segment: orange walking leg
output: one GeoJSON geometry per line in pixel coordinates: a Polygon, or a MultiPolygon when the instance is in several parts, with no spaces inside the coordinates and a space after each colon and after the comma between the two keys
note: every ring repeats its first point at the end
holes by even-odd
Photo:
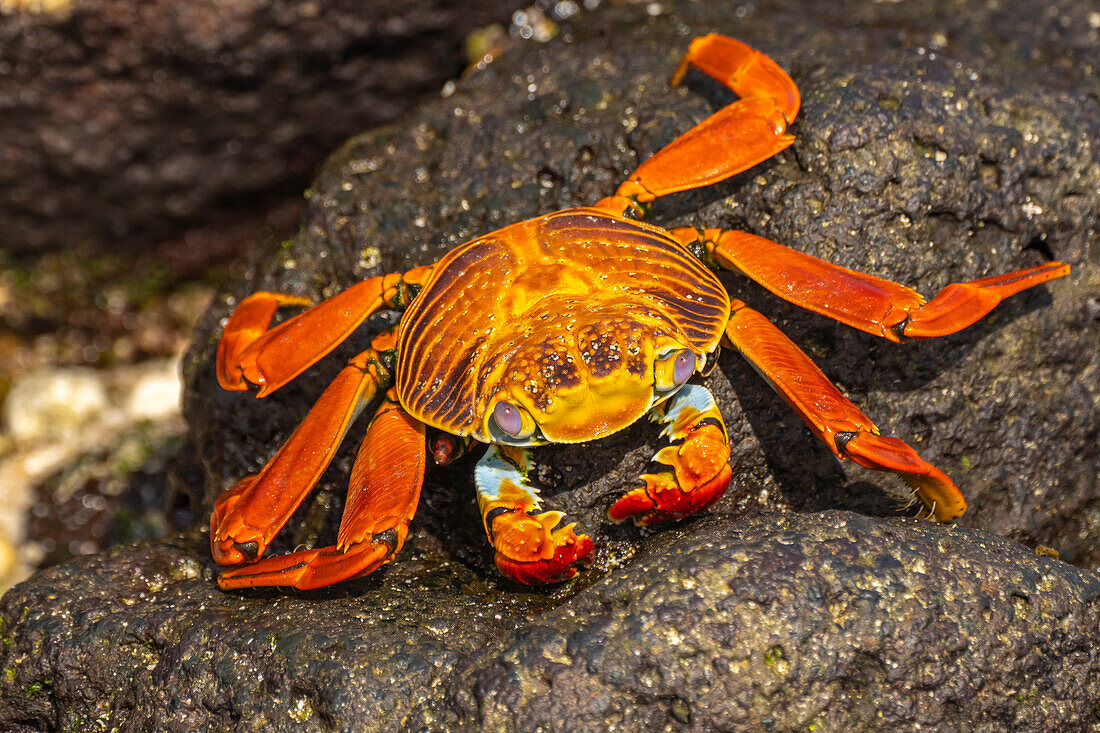
{"type": "Polygon", "coordinates": [[[718,34],[710,34],[694,40],[670,83],[676,86],[690,67],[695,68],[727,86],[741,98],[713,114],[664,147],[645,162],[621,184],[614,195],[598,202],[595,207],[619,214],[626,212],[641,216],[656,197],[716,183],[762,162],[789,146],[795,138],[785,132],[796,116],[800,105],[799,91],[791,78],[769,57],[741,42],[718,34]]]}
{"type": "Polygon", "coordinates": [[[242,300],[225,325],[217,351],[217,372],[219,383],[224,389],[243,391],[251,384],[259,387],[256,397],[264,397],[289,382],[333,350],[374,312],[382,308],[401,309],[407,306],[432,269],[430,265],[403,273],[373,277],[355,284],[334,296],[272,328],[268,326],[278,307],[289,305],[309,305],[309,299],[270,292],[257,292],[242,300]]]}
{"type": "Polygon", "coordinates": [[[897,342],[941,336],[956,332],[972,324],[990,312],[1001,300],[1028,288],[1065,276],[1070,270],[1069,265],[1056,261],[1026,269],[964,283],[949,284],[928,303],[917,291],[897,283],[836,265],[761,237],[743,232],[706,229],[678,228],[671,233],[689,248],[696,249],[700,242],[716,265],[741,272],[778,296],[800,306],[872,334],[897,342]]]}
{"type": "Polygon", "coordinates": [[[348,495],[336,543],[330,546],[294,552],[223,572],[218,579],[222,589],[262,586],[290,586],[300,589],[318,588],[368,574],[392,560],[403,545],[416,510],[423,481],[426,461],[425,428],[402,409],[391,390],[373,418],[352,469],[348,495]]]}
{"type": "Polygon", "coordinates": [[[391,375],[381,363],[378,351],[370,349],[353,358],[326,389],[300,425],[258,474],[242,479],[218,498],[211,516],[211,548],[215,561],[225,566],[255,561],[260,558],[274,537],[297,508],[330,462],[351,423],[378,391],[390,383],[391,375]]]}
{"type": "Polygon", "coordinates": [[[906,443],[897,438],[881,436],[871,421],[837,389],[803,351],[761,314],[747,307],[741,301],[734,301],[725,334],[726,341],[743,355],[807,424],[812,432],[838,457],[850,459],[867,468],[896,473],[910,486],[938,521],[951,521],[966,511],[965,499],[950,478],[936,467],[925,461],[906,443]]]}

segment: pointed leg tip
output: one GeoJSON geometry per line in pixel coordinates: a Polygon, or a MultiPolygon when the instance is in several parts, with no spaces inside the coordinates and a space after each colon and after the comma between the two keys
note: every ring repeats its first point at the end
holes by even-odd
{"type": "Polygon", "coordinates": [[[845,442],[842,455],[865,467],[894,473],[901,477],[914,491],[938,522],[950,522],[963,514],[967,507],[965,499],[951,478],[937,467],[921,458],[911,446],[896,437],[876,435],[868,432],[860,432],[845,442]]]}
{"type": "Polygon", "coordinates": [[[365,542],[342,551],[333,546],[303,550],[283,555],[269,557],[255,563],[224,571],[219,575],[218,584],[221,589],[226,590],[260,587],[286,587],[301,590],[311,590],[328,586],[368,574],[394,558],[390,546],[384,542],[365,542]]]}
{"type": "Polygon", "coordinates": [[[212,558],[220,565],[227,566],[236,566],[257,561],[262,554],[263,549],[258,541],[238,542],[231,539],[216,540],[212,538],[211,547],[212,558]]]}
{"type": "Polygon", "coordinates": [[[256,587],[256,584],[248,581],[239,577],[240,568],[232,570],[227,570],[220,573],[217,578],[217,583],[220,590],[225,591],[239,590],[256,587]]]}
{"type": "Polygon", "coordinates": [[[711,506],[724,495],[732,475],[732,469],[726,464],[720,472],[711,479],[686,491],[677,486],[674,491],[667,491],[658,495],[658,501],[645,500],[634,495],[638,493],[645,494],[645,489],[638,489],[623,497],[612,506],[608,513],[610,519],[618,524],[630,519],[637,527],[647,527],[657,524],[677,521],[693,515],[711,506]]]}
{"type": "Polygon", "coordinates": [[[902,475],[903,480],[913,489],[927,509],[930,517],[940,523],[949,523],[961,517],[967,510],[967,502],[953,481],[943,472],[931,464],[927,464],[929,470],[926,474],[909,476],[902,475]]]}
{"type": "Polygon", "coordinates": [[[216,543],[211,542],[211,554],[215,562],[222,566],[237,566],[247,561],[243,554],[231,547],[227,547],[222,543],[216,543]]]}
{"type": "Polygon", "coordinates": [[[608,510],[608,518],[613,522],[619,524],[631,519],[637,526],[642,526],[640,519],[650,513],[654,508],[654,503],[643,487],[632,490],[618,499],[608,510]]]}
{"type": "Polygon", "coordinates": [[[247,391],[248,387],[238,371],[234,371],[219,365],[216,370],[217,381],[219,385],[223,390],[230,391],[247,391]]]}

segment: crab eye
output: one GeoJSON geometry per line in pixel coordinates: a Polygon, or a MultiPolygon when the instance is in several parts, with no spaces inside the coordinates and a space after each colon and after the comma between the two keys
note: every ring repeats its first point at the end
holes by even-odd
{"type": "Polygon", "coordinates": [[[499,402],[494,409],[494,419],[502,431],[513,436],[522,430],[522,420],[517,409],[511,404],[504,402],[499,402]]]}
{"type": "Polygon", "coordinates": [[[520,439],[528,437],[533,434],[535,428],[534,421],[520,408],[507,402],[498,402],[493,411],[493,418],[498,428],[510,437],[520,439]]]}
{"type": "Polygon", "coordinates": [[[687,350],[683,350],[675,354],[673,368],[673,380],[677,385],[681,385],[689,379],[695,370],[695,359],[694,354],[687,350]]]}
{"type": "Polygon", "coordinates": [[[678,349],[661,358],[655,365],[655,388],[660,391],[667,391],[683,385],[692,375],[696,369],[696,355],[688,349],[678,349]]]}

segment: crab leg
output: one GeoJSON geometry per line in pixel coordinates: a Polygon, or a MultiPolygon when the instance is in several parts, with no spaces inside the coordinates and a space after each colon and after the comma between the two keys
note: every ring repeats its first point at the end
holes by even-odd
{"type": "Polygon", "coordinates": [[[1001,300],[1021,291],[1066,275],[1070,269],[1069,265],[1056,261],[1017,271],[964,283],[950,283],[929,303],[916,291],[894,282],[833,264],[761,237],[738,231],[680,228],[671,233],[687,246],[700,241],[718,265],[741,272],[778,296],[795,304],[859,329],[895,342],[941,336],[956,332],[974,323],[992,310],[1001,300]]]}
{"type": "Polygon", "coordinates": [[[268,326],[278,307],[288,305],[309,305],[307,298],[267,292],[257,292],[242,300],[225,325],[217,352],[217,372],[219,383],[226,390],[244,391],[250,384],[258,386],[257,397],[263,397],[283,386],[333,350],[373,313],[382,308],[398,309],[406,307],[431,271],[431,266],[423,266],[404,273],[373,277],[355,284],[334,296],[272,328],[268,326]]]}
{"type": "Polygon", "coordinates": [[[767,159],[789,146],[796,139],[785,131],[798,112],[800,101],[798,89],[789,76],[769,57],[737,40],[716,34],[711,34],[694,40],[670,83],[676,86],[692,66],[726,86],[742,98],[710,116],[654,154],[621,184],[614,195],[597,202],[596,207],[618,214],[629,213],[641,216],[656,197],[719,182],[767,159]]]}
{"type": "Polygon", "coordinates": [[[401,407],[391,389],[373,418],[352,469],[349,490],[336,544],[265,559],[254,564],[221,573],[218,584],[224,589],[260,586],[292,586],[299,589],[317,588],[368,574],[394,558],[406,539],[409,525],[415,513],[424,476],[426,458],[424,425],[410,417],[401,407]]]}
{"type": "Polygon", "coordinates": [[[652,418],[665,424],[662,434],[670,444],[656,452],[651,465],[657,470],[641,475],[644,485],[631,491],[618,500],[609,510],[609,518],[618,523],[629,518],[640,526],[683,518],[712,504],[723,495],[731,476],[728,437],[719,411],[709,390],[699,385],[685,385],[672,399],[651,411],[652,418]]]}
{"type": "Polygon", "coordinates": [[[725,331],[725,339],[744,356],[806,423],[814,434],[838,457],[850,459],[864,467],[896,473],[911,487],[938,521],[947,522],[961,515],[967,510],[965,500],[951,479],[939,469],[920,458],[912,448],[898,438],[880,436],[876,427],[856,406],[846,399],[801,349],[761,314],[735,299],[731,306],[732,313],[725,331]]]}
{"type": "MultiPolygon", "coordinates": [[[[391,380],[390,372],[381,364],[379,351],[373,348],[355,356],[326,389],[300,425],[258,474],[242,479],[218,498],[211,516],[211,546],[214,559],[222,565],[234,565],[259,559],[275,536],[296,509],[330,462],[351,423],[378,391],[387,387],[391,380]]],[[[380,346],[388,332],[375,340],[380,346]]]]}
{"type": "Polygon", "coordinates": [[[476,466],[475,479],[480,510],[487,535],[496,552],[495,559],[498,568],[505,576],[523,584],[538,585],[565,581],[577,574],[574,564],[583,561],[593,549],[593,543],[587,535],[574,533],[575,522],[560,526],[565,514],[558,511],[539,512],[541,504],[537,491],[527,486],[526,475],[531,465],[528,449],[492,444],[476,466]]]}

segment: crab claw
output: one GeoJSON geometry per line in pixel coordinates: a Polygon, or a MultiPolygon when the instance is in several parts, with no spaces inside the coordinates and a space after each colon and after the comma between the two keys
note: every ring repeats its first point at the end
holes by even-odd
{"type": "Polygon", "coordinates": [[[699,385],[687,385],[664,406],[655,411],[655,418],[666,425],[663,435],[671,443],[655,453],[651,466],[661,469],[641,475],[644,485],[623,495],[608,511],[609,518],[617,523],[631,518],[636,525],[643,526],[680,519],[708,507],[724,494],[732,474],[729,464],[730,450],[721,415],[709,391],[699,385]]]}
{"type": "Polygon", "coordinates": [[[492,444],[478,463],[475,473],[479,507],[486,533],[495,551],[495,562],[501,573],[520,584],[539,585],[563,582],[575,576],[577,567],[593,550],[593,542],[587,535],[575,533],[575,523],[561,524],[565,516],[561,511],[542,511],[538,492],[527,485],[527,473],[532,465],[527,448],[492,444]]]}
{"type": "MultiPolygon", "coordinates": [[[[716,466],[708,481],[682,481],[678,478],[683,472],[678,465],[675,475],[665,472],[657,474],[647,474],[643,476],[644,486],[633,490],[622,497],[609,509],[609,518],[617,523],[631,518],[639,527],[680,519],[695,513],[711,505],[724,494],[732,475],[727,451],[725,461],[716,466]]],[[[698,441],[691,441],[693,445],[685,444],[689,451],[700,446],[698,441]]],[[[721,453],[702,448],[704,452],[721,453]]]]}
{"type": "Polygon", "coordinates": [[[575,576],[577,571],[575,565],[583,561],[593,550],[593,542],[588,536],[574,532],[575,523],[559,526],[564,514],[555,510],[533,515],[524,512],[503,510],[492,520],[491,529],[496,565],[502,574],[518,582],[529,585],[540,585],[562,582],[575,576]]]}

